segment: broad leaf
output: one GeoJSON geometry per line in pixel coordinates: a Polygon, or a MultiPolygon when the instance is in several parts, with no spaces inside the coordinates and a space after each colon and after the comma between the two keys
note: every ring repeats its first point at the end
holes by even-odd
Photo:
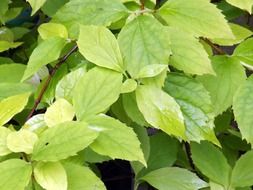
{"type": "Polygon", "coordinates": [[[141,179],[146,181],[154,187],[160,190],[176,189],[179,190],[195,190],[203,188],[208,186],[206,182],[197,177],[197,175],[185,169],[178,168],[176,167],[170,167],[166,168],[162,168],[151,172],[141,179]]]}
{"type": "Polygon", "coordinates": [[[0,170],[1,174],[0,187],[1,190],[24,190],[25,188],[28,184],[30,180],[32,172],[32,168],[30,164],[22,160],[18,159],[10,159],[0,163],[0,170]]]}
{"type": "Polygon", "coordinates": [[[33,152],[32,159],[38,161],[56,161],[61,160],[74,155],[79,151],[85,148],[89,145],[95,140],[98,135],[98,133],[88,128],[86,123],[72,122],[65,122],[53,127],[48,129],[42,133],[39,139],[35,145],[33,152]]]}
{"type": "Polygon", "coordinates": [[[249,151],[240,157],[235,166],[232,172],[231,181],[231,183],[233,187],[241,187],[252,186],[253,184],[253,172],[252,174],[253,166],[253,151],[249,151]]]}
{"type": "Polygon", "coordinates": [[[210,58],[209,60],[208,55],[201,44],[199,43],[198,39],[194,38],[191,34],[188,33],[172,27],[167,27],[167,31],[169,32],[169,35],[171,43],[172,55],[170,59],[170,64],[176,68],[185,72],[185,73],[202,75],[203,74],[214,74],[214,72],[212,68],[210,58]]]}
{"type": "Polygon", "coordinates": [[[249,11],[247,12],[252,13],[252,11],[253,1],[251,0],[225,0],[232,5],[244,10],[249,11]]]}
{"type": "Polygon", "coordinates": [[[96,116],[87,120],[87,122],[91,128],[101,129],[101,131],[97,139],[91,144],[91,148],[96,152],[102,155],[108,156],[114,159],[116,158],[121,159],[132,161],[139,161],[145,165],[146,165],[146,161],[145,161],[143,153],[140,147],[140,143],[136,135],[132,129],[128,127],[124,124],[119,121],[107,116],[96,116]]]}
{"type": "Polygon", "coordinates": [[[73,103],[78,119],[81,120],[91,115],[95,115],[104,111],[114,103],[118,99],[121,89],[123,75],[117,72],[106,69],[96,67],[83,76],[78,82],[74,90],[73,103]]]}
{"type": "Polygon", "coordinates": [[[233,56],[234,57],[242,62],[247,66],[248,65],[253,66],[253,52],[252,54],[253,48],[253,38],[250,38],[246,40],[237,46],[234,51],[233,56]]]}
{"type": "Polygon", "coordinates": [[[28,99],[30,95],[30,93],[23,93],[25,94],[21,94],[9,97],[0,101],[0,126],[4,125],[6,123],[15,115],[23,110],[26,105],[28,101],[28,99]]]}
{"type": "Polygon", "coordinates": [[[8,6],[10,2],[10,0],[2,0],[0,3],[0,19],[1,23],[5,24],[4,23],[4,19],[3,18],[6,13],[8,10],[8,6]]]}
{"type": "Polygon", "coordinates": [[[5,127],[0,127],[0,156],[4,156],[10,153],[11,153],[11,151],[7,146],[7,137],[11,132],[11,130],[5,127]]]}
{"type": "Polygon", "coordinates": [[[1,64],[0,67],[0,83],[17,83],[21,80],[23,75],[26,68],[26,66],[22,64],[16,64],[12,63],[14,64],[1,64]]]}
{"type": "Polygon", "coordinates": [[[65,45],[66,44],[66,40],[62,38],[58,37],[51,37],[53,38],[49,38],[42,42],[35,48],[30,57],[27,66],[27,68],[23,76],[22,81],[26,80],[27,79],[37,72],[41,67],[58,59],[60,55],[62,49],[65,45]]]}
{"type": "Polygon", "coordinates": [[[22,130],[12,132],[8,135],[7,140],[7,147],[13,152],[23,152],[27,154],[32,154],[34,145],[38,139],[38,136],[34,133],[30,131],[25,129],[20,129],[22,130]]]}
{"type": "Polygon", "coordinates": [[[16,48],[22,44],[22,42],[14,42],[4,41],[0,41],[0,52],[1,52],[14,48],[16,48]]]}
{"type": "Polygon", "coordinates": [[[113,22],[117,21],[128,14],[125,6],[118,0],[84,0],[86,1],[80,0],[72,0],[64,5],[53,17],[53,22],[59,22],[65,25],[68,29],[71,38],[77,38],[78,32],[79,24],[88,25],[100,25],[109,26],[113,22]]]}
{"type": "Polygon", "coordinates": [[[167,76],[166,83],[164,89],[167,93],[174,97],[177,102],[180,106],[185,119],[186,131],[187,138],[191,141],[195,141],[199,142],[202,140],[208,140],[216,144],[219,144],[218,140],[217,140],[213,130],[214,123],[213,125],[214,118],[212,102],[208,92],[201,83],[194,79],[181,74],[172,73],[167,76]]]}
{"type": "Polygon", "coordinates": [[[47,0],[27,0],[30,4],[32,8],[32,15],[36,13],[43,5],[46,1],[47,0]]]}
{"type": "Polygon", "coordinates": [[[253,97],[252,93],[253,87],[253,76],[252,76],[238,89],[233,101],[233,107],[235,118],[237,122],[243,139],[247,139],[245,140],[253,145],[253,127],[252,129],[253,120],[251,112],[253,107],[252,100],[253,102],[253,97]]]}
{"type": "Polygon", "coordinates": [[[75,114],[73,106],[66,100],[64,99],[59,99],[55,102],[49,107],[48,107],[44,117],[46,123],[48,127],[52,127],[58,124],[68,121],[72,121],[73,117],[74,119],[75,114]]]}
{"type": "Polygon", "coordinates": [[[215,115],[218,115],[225,111],[232,105],[233,97],[236,91],[241,84],[245,81],[246,77],[245,71],[238,61],[230,57],[224,56],[216,56],[212,58],[212,64],[214,69],[216,73],[216,76],[212,75],[207,75],[199,76],[198,79],[210,93],[211,99],[214,106],[214,111],[215,115]]]}
{"type": "Polygon", "coordinates": [[[197,37],[201,36],[211,38],[220,38],[229,39],[233,38],[233,34],[226,21],[220,10],[218,9],[212,4],[208,1],[204,0],[170,0],[163,5],[158,12],[159,15],[171,26],[180,28],[180,29],[190,33],[197,37]]]}
{"type": "Polygon", "coordinates": [[[68,190],[79,190],[77,189],[84,190],[92,190],[90,189],[99,190],[106,190],[106,188],[103,183],[88,167],[84,167],[76,164],[68,163],[66,164],[64,164],[64,166],[67,172],[68,186],[68,190]]]}
{"type": "Polygon", "coordinates": [[[79,49],[80,53],[89,61],[94,63],[99,66],[111,69],[116,71],[123,72],[124,72],[123,60],[121,54],[118,43],[115,37],[110,31],[110,30],[105,27],[101,26],[80,26],[80,31],[79,38],[77,42],[79,49]]]}
{"type": "Polygon", "coordinates": [[[222,152],[218,150],[215,146],[207,142],[202,141],[201,144],[193,143],[191,145],[192,158],[194,163],[201,172],[211,180],[220,184],[224,186],[224,187],[228,187],[229,183],[231,168],[227,162],[226,158],[225,157],[222,153],[222,152]]]}
{"type": "Polygon", "coordinates": [[[41,162],[39,162],[35,165],[34,170],[34,176],[36,180],[40,186],[48,190],[67,190],[67,185],[68,187],[67,180],[67,175],[64,168],[60,162],[49,162],[45,163],[41,162]]]}
{"type": "Polygon", "coordinates": [[[132,21],[124,26],[119,34],[118,40],[123,55],[127,70],[133,78],[137,78],[139,73],[145,66],[153,64],[168,64],[170,54],[171,54],[170,46],[170,42],[166,32],[163,26],[154,18],[150,16],[144,15],[140,15],[132,21]]]}
{"type": "Polygon", "coordinates": [[[44,40],[51,37],[60,37],[66,39],[68,38],[68,32],[65,26],[61,24],[57,23],[45,23],[39,26],[38,31],[42,39],[44,39],[44,40]]]}
{"type": "Polygon", "coordinates": [[[137,87],[137,82],[133,79],[127,79],[122,85],[121,89],[121,93],[129,93],[135,91],[135,90],[137,87]]]}
{"type": "Polygon", "coordinates": [[[136,91],[136,98],[138,107],[143,115],[146,121],[154,127],[162,130],[168,134],[176,136],[180,138],[185,139],[186,138],[185,133],[184,118],[179,106],[174,99],[163,91],[158,88],[151,86],[147,86],[143,85],[138,87],[136,91]]]}

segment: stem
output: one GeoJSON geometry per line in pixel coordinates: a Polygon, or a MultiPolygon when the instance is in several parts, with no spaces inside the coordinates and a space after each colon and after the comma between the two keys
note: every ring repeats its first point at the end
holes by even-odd
{"type": "Polygon", "coordinates": [[[33,115],[38,106],[42,99],[45,92],[46,91],[49,84],[59,67],[63,64],[70,55],[78,49],[77,45],[75,45],[69,52],[62,57],[58,59],[58,62],[51,71],[47,79],[38,96],[37,99],[36,99],[33,107],[26,119],[26,121],[30,119],[33,115]]]}
{"type": "Polygon", "coordinates": [[[195,166],[191,157],[191,153],[190,146],[186,141],[184,144],[187,156],[189,163],[193,171],[195,171],[195,166]]]}
{"type": "Polygon", "coordinates": [[[213,44],[210,40],[206,38],[202,38],[203,42],[204,41],[214,49],[217,53],[221,55],[225,55],[226,53],[226,52],[217,46],[213,44]]]}
{"type": "Polygon", "coordinates": [[[144,1],[146,0],[140,0],[141,5],[140,8],[142,10],[146,9],[145,8],[145,2],[144,1]]]}

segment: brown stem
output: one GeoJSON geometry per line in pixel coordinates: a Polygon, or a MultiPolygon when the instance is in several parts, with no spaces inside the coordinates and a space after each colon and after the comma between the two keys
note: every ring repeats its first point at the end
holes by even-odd
{"type": "Polygon", "coordinates": [[[202,38],[205,42],[213,48],[217,53],[221,55],[225,55],[226,53],[226,52],[214,44],[208,39],[206,38],[202,38]]]}
{"type": "Polygon", "coordinates": [[[26,121],[30,119],[33,115],[38,106],[42,99],[45,92],[46,91],[49,84],[59,67],[63,64],[70,55],[78,49],[77,45],[75,45],[69,52],[62,57],[58,59],[58,62],[51,71],[41,90],[36,100],[35,99],[34,105],[26,119],[26,121]]]}
{"type": "Polygon", "coordinates": [[[144,1],[146,0],[140,0],[141,5],[140,8],[142,10],[146,9],[145,8],[145,2],[144,1]]]}

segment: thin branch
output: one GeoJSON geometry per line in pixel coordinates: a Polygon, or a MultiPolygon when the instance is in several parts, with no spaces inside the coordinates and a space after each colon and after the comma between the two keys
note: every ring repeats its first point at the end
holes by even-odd
{"type": "Polygon", "coordinates": [[[214,49],[217,53],[221,55],[225,55],[227,53],[225,51],[214,44],[208,39],[206,38],[202,38],[202,40],[203,40],[214,49]]]}
{"type": "Polygon", "coordinates": [[[184,143],[185,149],[189,163],[193,171],[195,171],[195,166],[192,159],[191,154],[190,145],[186,142],[184,143]]]}
{"type": "Polygon", "coordinates": [[[145,0],[140,0],[141,5],[140,8],[142,10],[146,9],[145,8],[145,0]]]}
{"type": "Polygon", "coordinates": [[[50,82],[58,69],[67,59],[70,55],[78,49],[77,45],[75,45],[69,52],[62,57],[58,59],[58,62],[51,71],[41,90],[37,98],[34,103],[34,105],[26,119],[26,121],[30,119],[33,115],[42,99],[44,94],[48,87],[50,82]]]}

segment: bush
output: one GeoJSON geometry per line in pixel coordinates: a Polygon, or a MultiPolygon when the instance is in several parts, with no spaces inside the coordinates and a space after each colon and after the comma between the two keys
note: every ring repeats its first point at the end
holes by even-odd
{"type": "Polygon", "coordinates": [[[109,187],[104,184],[97,165],[110,160],[125,160],[130,162],[134,175],[134,190],[146,183],[159,190],[249,190],[253,184],[253,153],[250,148],[253,141],[253,79],[250,74],[253,67],[253,40],[250,25],[253,0],[221,0],[214,2],[206,0],[169,0],[165,1],[143,0],[36,0],[2,0],[0,4],[0,53],[0,158],[0,190],[94,190],[104,190],[109,187]]]}

